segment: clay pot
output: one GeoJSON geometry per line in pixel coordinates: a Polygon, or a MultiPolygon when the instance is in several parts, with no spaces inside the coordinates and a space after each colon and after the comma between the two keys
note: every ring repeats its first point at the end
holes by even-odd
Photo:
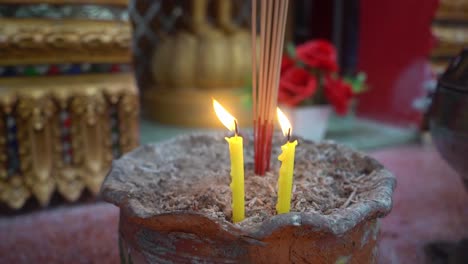
{"type": "MultiPolygon", "coordinates": [[[[119,241],[121,253],[127,261],[131,258],[134,263],[189,263],[196,260],[206,263],[357,263],[376,263],[377,240],[379,229],[379,224],[375,218],[363,221],[349,230],[334,230],[330,223],[318,218],[308,217],[299,213],[292,213],[278,216],[266,223],[259,229],[252,232],[246,232],[232,225],[224,227],[202,215],[186,213],[171,213],[149,218],[143,218],[132,214],[132,212],[121,210],[119,227],[120,233],[119,241]]],[[[351,226],[354,222],[341,221],[335,225],[351,226]]]]}
{"type": "MultiPolygon", "coordinates": [[[[161,167],[169,166],[172,174],[174,168],[180,167],[177,161],[188,163],[187,159],[179,159],[172,154],[165,153],[166,149],[174,146],[180,151],[180,142],[196,142],[193,148],[197,148],[205,142],[216,141],[219,146],[224,143],[223,134],[212,135],[203,134],[183,136],[157,146],[151,145],[143,146],[115,162],[103,185],[101,192],[105,200],[120,207],[119,240],[122,263],[341,263],[375,263],[378,246],[379,223],[378,218],[387,215],[391,209],[395,178],[376,161],[360,153],[346,149],[331,143],[323,143],[331,149],[337,149],[347,157],[351,157],[362,164],[381,180],[360,195],[366,196],[355,204],[327,215],[312,212],[294,212],[270,217],[257,225],[247,227],[231,223],[225,219],[213,218],[192,210],[165,212],[160,208],[155,194],[161,186],[172,180],[170,176],[160,178],[155,171],[161,171],[161,167]]],[[[227,158],[217,154],[219,158],[218,162],[224,162],[227,158]]],[[[249,138],[244,138],[245,145],[252,143],[249,138]]],[[[187,174],[190,170],[185,169],[183,173],[187,174]]]]}

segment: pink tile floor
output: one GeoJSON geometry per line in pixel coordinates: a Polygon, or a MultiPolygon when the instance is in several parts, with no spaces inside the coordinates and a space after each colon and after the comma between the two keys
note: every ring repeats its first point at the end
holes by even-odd
{"type": "MultiPolygon", "coordinates": [[[[394,207],[392,213],[382,220],[382,238],[380,246],[380,263],[424,263],[423,244],[433,240],[457,240],[468,236],[468,194],[464,189],[458,175],[444,163],[433,149],[419,146],[406,146],[376,151],[371,154],[394,172],[398,179],[398,184],[394,198],[394,207]]],[[[45,211],[12,217],[0,217],[0,263],[119,263],[117,239],[118,209],[110,204],[100,203],[50,209],[45,211]]]]}

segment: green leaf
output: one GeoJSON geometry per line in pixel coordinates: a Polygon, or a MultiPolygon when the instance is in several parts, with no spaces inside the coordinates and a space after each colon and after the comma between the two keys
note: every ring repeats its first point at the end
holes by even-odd
{"type": "Polygon", "coordinates": [[[253,103],[252,101],[252,97],[248,95],[245,95],[241,97],[241,102],[242,106],[246,109],[250,109],[251,108],[253,103]]]}
{"type": "Polygon", "coordinates": [[[360,72],[354,77],[348,76],[343,78],[344,81],[352,86],[353,93],[356,94],[362,93],[366,91],[367,90],[367,86],[365,83],[365,82],[367,78],[366,74],[364,72],[360,72]]]}
{"type": "Polygon", "coordinates": [[[366,81],[367,77],[366,73],[362,72],[359,72],[357,76],[356,75],[356,79],[362,83],[364,83],[366,81]]]}
{"type": "Polygon", "coordinates": [[[296,60],[296,66],[302,68],[306,68],[306,64],[299,60],[296,60]]]}
{"type": "Polygon", "coordinates": [[[287,44],[286,50],[288,55],[292,58],[296,58],[296,50],[294,44],[290,42],[290,43],[287,44]]]}

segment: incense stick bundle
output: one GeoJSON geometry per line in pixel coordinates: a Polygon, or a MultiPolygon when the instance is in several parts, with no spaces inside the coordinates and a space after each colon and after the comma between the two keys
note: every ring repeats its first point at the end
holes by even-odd
{"type": "Polygon", "coordinates": [[[252,0],[252,61],[252,92],[254,121],[255,155],[255,173],[258,175],[264,175],[269,170],[271,153],[271,147],[277,101],[281,60],[284,43],[284,37],[287,15],[288,0],[252,0]],[[260,46],[257,52],[257,9],[259,9],[260,25],[260,46]],[[259,60],[255,55],[259,53],[259,60]]]}

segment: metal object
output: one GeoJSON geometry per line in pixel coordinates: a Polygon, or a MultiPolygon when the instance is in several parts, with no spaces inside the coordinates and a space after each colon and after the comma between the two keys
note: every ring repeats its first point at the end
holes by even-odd
{"type": "Polygon", "coordinates": [[[430,129],[436,146],[442,156],[462,177],[467,188],[468,188],[468,164],[466,156],[468,153],[468,49],[464,49],[458,56],[454,58],[445,72],[439,80],[430,110],[430,129]]]}

